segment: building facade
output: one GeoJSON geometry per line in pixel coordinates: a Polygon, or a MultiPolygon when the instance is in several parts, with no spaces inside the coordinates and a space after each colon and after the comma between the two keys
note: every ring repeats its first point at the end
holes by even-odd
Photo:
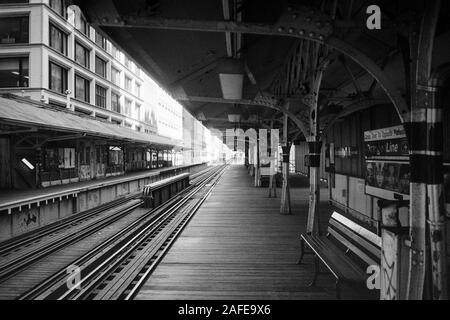
{"type": "MultiPolygon", "coordinates": [[[[182,107],[158,86],[124,51],[87,23],[83,14],[77,6],[66,6],[64,0],[38,0],[22,1],[0,1],[0,94],[11,94],[24,101],[36,101],[36,107],[46,107],[63,112],[68,112],[78,115],[81,123],[84,119],[97,120],[100,127],[105,123],[118,128],[114,139],[87,137],[85,132],[75,137],[58,138],[52,137],[52,142],[30,146],[20,146],[25,138],[35,139],[50,132],[42,133],[34,126],[27,129],[37,133],[35,137],[25,137],[18,134],[2,135],[0,143],[2,156],[2,180],[0,188],[16,188],[43,187],[123,174],[128,171],[150,169],[182,163],[172,149],[182,142],[182,107]],[[135,139],[125,139],[130,130],[138,133],[135,139]]],[[[11,131],[9,126],[5,124],[5,129],[15,133],[20,131],[11,131]]],[[[72,123],[75,130],[80,123],[72,123]]]]}
{"type": "Polygon", "coordinates": [[[58,108],[68,108],[74,111],[147,133],[157,133],[157,124],[154,116],[155,112],[143,98],[143,85],[148,76],[121,50],[88,24],[79,8],[75,6],[65,7],[63,0],[15,1],[0,6],[0,92],[12,93],[46,103],[58,108]]]}

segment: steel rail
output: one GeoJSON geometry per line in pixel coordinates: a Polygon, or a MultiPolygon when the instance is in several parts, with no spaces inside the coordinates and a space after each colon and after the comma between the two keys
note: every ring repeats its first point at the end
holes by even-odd
{"type": "MultiPolygon", "coordinates": [[[[99,219],[77,232],[73,232],[68,235],[63,235],[54,239],[49,243],[44,243],[41,245],[35,247],[30,251],[25,252],[17,257],[1,265],[0,266],[0,283],[8,279],[12,276],[18,273],[45,257],[69,245],[79,241],[89,236],[115,222],[127,215],[142,205],[143,200],[139,200],[135,203],[131,203],[131,205],[120,211],[104,219],[99,219]]],[[[92,219],[96,216],[117,206],[135,200],[136,196],[135,194],[122,202],[114,204],[100,211],[91,212],[87,214],[92,219]]],[[[194,181],[207,173],[208,169],[195,174],[194,181]]],[[[58,230],[65,225],[65,230],[70,229],[69,226],[74,224],[72,220],[68,224],[56,226],[58,230]]],[[[22,247],[31,242],[33,240],[32,239],[24,239],[24,244],[22,247]]],[[[52,231],[46,230],[44,234],[48,235],[52,231]]],[[[14,245],[16,248],[20,246],[20,241],[14,245]]],[[[88,221],[86,216],[83,216],[84,221],[88,221]]],[[[34,240],[35,242],[39,236],[34,240]]]]}
{"type": "Polygon", "coordinates": [[[194,207],[180,226],[172,236],[171,234],[171,239],[167,244],[162,250],[158,256],[148,267],[144,265],[145,271],[139,278],[136,282],[136,280],[132,281],[128,288],[124,292],[123,300],[129,300],[133,299],[144,283],[149,277],[159,263],[171,247],[175,241],[184,229],[185,227],[201,206],[209,197],[213,189],[218,182],[221,176],[225,170],[222,170],[218,177],[214,183],[207,192],[200,200],[195,203],[194,207]]]}
{"type": "MultiPolygon", "coordinates": [[[[41,239],[52,234],[61,232],[67,229],[84,222],[112,208],[125,203],[141,194],[141,192],[136,192],[91,209],[86,210],[78,214],[65,218],[33,231],[6,241],[0,243],[0,256],[5,256],[17,250],[22,247],[25,247],[30,244],[38,242],[41,239]]],[[[194,181],[208,172],[212,168],[207,168],[192,175],[191,181],[194,181]]]]}
{"type": "Polygon", "coordinates": [[[59,237],[47,245],[38,246],[31,251],[17,257],[0,266],[0,283],[8,279],[12,276],[20,272],[38,261],[54,252],[62,249],[73,243],[77,242],[94,233],[106,227],[112,223],[120,219],[141,206],[143,202],[142,200],[138,200],[122,211],[118,211],[116,214],[109,216],[105,219],[100,219],[91,224],[79,232],[73,233],[59,237]]]}
{"type": "MultiPolygon", "coordinates": [[[[151,210],[115,235],[100,245],[73,262],[72,265],[82,265],[103,250],[112,249],[108,247],[114,247],[114,242],[117,242],[119,238],[131,230],[139,228],[139,225],[149,219],[153,219],[152,215],[156,215],[158,211],[165,210],[178,201],[181,196],[196,187],[200,180],[203,180],[206,175],[215,169],[213,168],[209,168],[193,175],[195,178],[191,181],[191,185],[160,206],[151,210]]],[[[21,299],[32,299],[37,298],[56,283],[67,277],[66,269],[64,268],[25,293],[18,298],[21,299]]]]}
{"type": "Polygon", "coordinates": [[[112,201],[95,208],[87,210],[73,216],[68,217],[21,236],[6,241],[0,244],[0,256],[5,256],[17,250],[21,247],[24,247],[31,243],[35,243],[46,236],[63,231],[68,228],[75,226],[108,210],[126,202],[140,194],[141,193],[133,193],[133,194],[112,201]]]}
{"type": "Polygon", "coordinates": [[[89,283],[85,286],[79,291],[75,285],[69,288],[64,294],[57,298],[59,300],[68,299],[81,299],[85,298],[106,278],[111,275],[116,268],[147,239],[152,236],[158,231],[160,232],[174,217],[182,207],[210,181],[217,173],[218,169],[210,175],[195,188],[186,195],[172,207],[168,210],[164,212],[155,220],[141,230],[135,233],[130,240],[120,241],[120,243],[126,242],[117,250],[110,250],[111,252],[106,252],[99,260],[94,262],[94,268],[88,266],[91,270],[87,275],[83,276],[79,284],[81,288],[87,281],[89,283]]]}

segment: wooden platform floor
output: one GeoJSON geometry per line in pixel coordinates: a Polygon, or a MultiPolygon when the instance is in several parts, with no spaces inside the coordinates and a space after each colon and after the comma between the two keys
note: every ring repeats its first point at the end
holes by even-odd
{"type": "MultiPolygon", "coordinates": [[[[306,256],[302,265],[296,265],[299,255],[299,234],[305,230],[308,204],[308,191],[307,187],[291,189],[293,215],[279,215],[280,193],[278,189],[278,198],[268,198],[268,190],[264,188],[256,188],[252,186],[253,180],[247,173],[245,166],[230,166],[207,200],[195,215],[142,288],[136,299],[335,299],[334,278],[328,275],[321,275],[315,287],[307,287],[313,276],[312,256],[306,256]]],[[[343,299],[362,298],[350,288],[343,288],[343,299]]],[[[324,200],[321,207],[323,217],[322,221],[327,222],[331,209],[324,200]]],[[[326,190],[323,190],[322,199],[327,200],[326,190]]]]}

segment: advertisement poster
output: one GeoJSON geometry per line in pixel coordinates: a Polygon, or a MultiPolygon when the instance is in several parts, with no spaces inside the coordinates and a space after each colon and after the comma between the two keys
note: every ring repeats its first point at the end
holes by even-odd
{"type": "Polygon", "coordinates": [[[410,169],[408,163],[381,161],[366,161],[366,193],[385,199],[393,200],[398,199],[400,195],[405,199],[409,198],[410,178],[410,169]]]}
{"type": "Polygon", "coordinates": [[[58,148],[58,168],[63,169],[64,167],[64,148],[58,148]]]}
{"type": "Polygon", "coordinates": [[[75,149],[73,148],[64,148],[64,168],[68,169],[71,168],[75,168],[75,149]]]}

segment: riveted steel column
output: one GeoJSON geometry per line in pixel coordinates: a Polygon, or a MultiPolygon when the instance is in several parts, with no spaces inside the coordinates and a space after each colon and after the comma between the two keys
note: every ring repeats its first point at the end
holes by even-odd
{"type": "Polygon", "coordinates": [[[260,139],[259,132],[257,132],[256,151],[256,157],[254,181],[254,185],[255,187],[259,187],[261,186],[260,171],[260,145],[259,147],[260,139]]]}
{"type": "Polygon", "coordinates": [[[282,187],[281,202],[280,213],[283,214],[291,214],[290,192],[289,177],[289,158],[290,148],[289,143],[288,145],[282,146],[282,174],[283,180],[282,187]]]}
{"type": "Polygon", "coordinates": [[[443,137],[442,114],[442,102],[437,99],[437,92],[430,88],[432,92],[425,92],[426,98],[430,99],[428,106],[430,107],[427,113],[427,128],[428,136],[427,143],[428,159],[427,163],[431,169],[428,175],[427,189],[428,201],[428,220],[430,248],[431,269],[432,277],[432,298],[435,300],[444,300],[448,299],[447,276],[446,231],[446,215],[444,194],[443,181],[443,137]]]}
{"type": "Polygon", "coordinates": [[[274,197],[277,198],[277,183],[276,178],[277,170],[276,165],[277,167],[277,156],[279,144],[279,135],[278,137],[279,132],[278,130],[274,131],[273,126],[273,121],[271,121],[270,129],[271,127],[270,134],[271,138],[270,143],[270,157],[269,188],[269,193],[268,197],[271,198],[272,196],[272,192],[273,190],[274,197]]]}
{"type": "Polygon", "coordinates": [[[431,292],[431,299],[445,299],[447,295],[447,287],[445,241],[443,181],[442,158],[443,145],[442,112],[440,104],[436,103],[437,95],[437,88],[430,86],[432,57],[436,27],[440,9],[440,0],[427,2],[424,11],[417,43],[417,48],[413,37],[410,44],[413,48],[412,57],[416,57],[414,61],[415,72],[413,76],[415,80],[412,92],[410,122],[406,124],[410,148],[411,186],[410,184],[410,241],[409,268],[406,299],[422,299],[424,292],[431,292]]]}
{"type": "Polygon", "coordinates": [[[272,159],[270,161],[270,171],[269,188],[269,192],[268,197],[271,198],[272,196],[272,192],[273,190],[274,198],[277,198],[277,194],[276,171],[276,160],[272,159]]]}
{"type": "Polygon", "coordinates": [[[321,141],[317,141],[318,137],[314,136],[310,137],[308,142],[309,152],[308,159],[309,157],[310,183],[309,208],[307,226],[307,234],[319,234],[319,217],[320,187],[320,163],[321,141]]]}
{"type": "Polygon", "coordinates": [[[412,121],[409,125],[411,154],[410,158],[411,170],[411,214],[412,222],[420,221],[421,225],[425,226],[425,230],[413,230],[417,228],[413,223],[411,233],[412,267],[419,265],[431,272],[431,293],[434,300],[447,299],[447,274],[445,221],[446,217],[444,204],[443,183],[443,143],[442,110],[438,97],[438,89],[419,85],[416,94],[417,106],[423,106],[412,113],[412,121]],[[426,249],[425,253],[416,250],[414,243],[420,240],[426,249]]]}
{"type": "MultiPolygon", "coordinates": [[[[43,152],[41,147],[39,145],[36,150],[35,170],[35,184],[36,188],[41,188],[42,186],[42,181],[41,175],[42,177],[43,158],[43,152]]],[[[62,177],[59,178],[62,179],[62,177]]]]}
{"type": "MultiPolygon", "coordinates": [[[[288,116],[284,114],[283,131],[283,135],[282,158],[282,189],[280,211],[281,214],[291,214],[290,194],[289,177],[289,161],[290,145],[288,141],[288,116]]],[[[289,104],[286,108],[289,109],[289,104]]]]}

